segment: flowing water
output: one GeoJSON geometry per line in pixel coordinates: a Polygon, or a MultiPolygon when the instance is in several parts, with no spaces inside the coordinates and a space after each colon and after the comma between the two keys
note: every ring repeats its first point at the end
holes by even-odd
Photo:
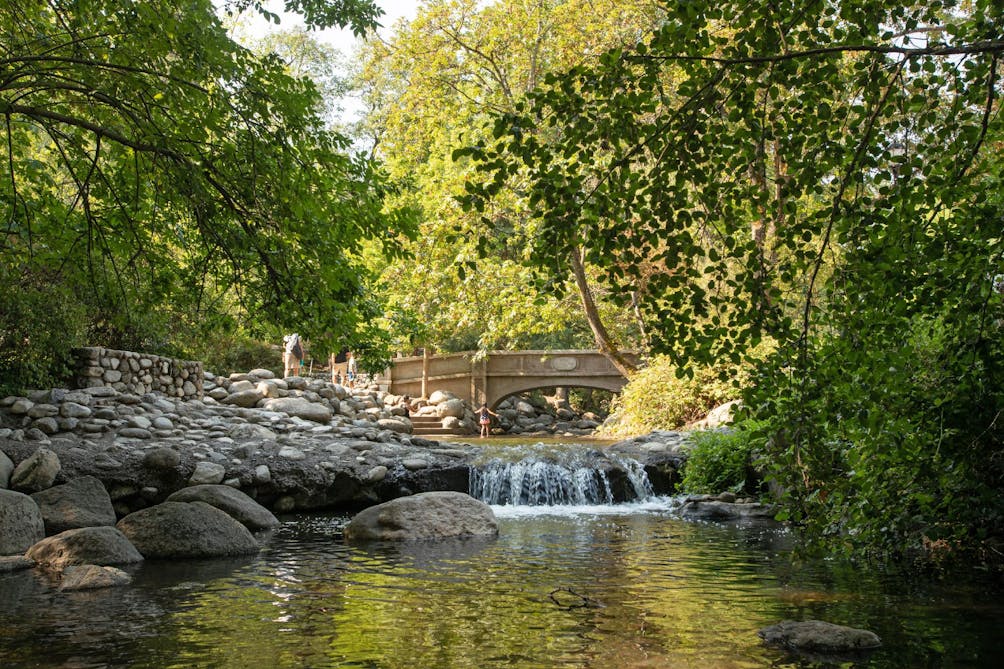
{"type": "MultiPolygon", "coordinates": [[[[576,503],[577,491],[562,504],[534,505],[512,503],[494,506],[501,530],[497,540],[350,545],[341,540],[346,515],[287,516],[259,556],[240,560],[148,562],[132,568],[133,583],[126,587],[60,594],[40,571],[0,574],[0,667],[233,667],[678,667],[709,668],[851,666],[887,668],[1004,666],[1004,609],[999,590],[979,581],[917,579],[826,563],[802,563],[792,558],[793,535],[780,529],[686,522],[675,516],[673,499],[653,498],[609,505],[601,484],[590,504],[576,503]],[[780,620],[813,618],[868,628],[878,633],[886,645],[864,662],[826,665],[792,658],[761,645],[755,631],[780,620]]],[[[512,480],[549,480],[556,470],[526,466],[521,473],[496,462],[486,481],[507,478],[509,491],[534,488],[512,480]]]]}

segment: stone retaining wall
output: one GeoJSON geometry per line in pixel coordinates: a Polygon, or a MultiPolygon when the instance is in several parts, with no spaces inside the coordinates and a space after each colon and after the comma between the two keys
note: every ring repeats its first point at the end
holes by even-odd
{"type": "Polygon", "coordinates": [[[187,361],[147,354],[93,347],[73,349],[75,361],[74,380],[77,388],[86,388],[104,386],[113,388],[120,392],[140,395],[152,392],[158,392],[170,397],[188,399],[202,398],[204,374],[201,361],[187,361]]]}

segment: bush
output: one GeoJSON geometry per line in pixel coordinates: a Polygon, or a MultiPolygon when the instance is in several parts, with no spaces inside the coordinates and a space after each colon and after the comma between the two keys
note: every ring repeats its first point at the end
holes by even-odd
{"type": "Polygon", "coordinates": [[[85,315],[71,291],[58,283],[43,281],[30,277],[10,277],[0,275],[0,395],[19,393],[29,389],[64,385],[70,374],[70,349],[82,345],[86,326],[85,315]]]}
{"type": "Polygon", "coordinates": [[[668,430],[678,429],[705,416],[713,408],[737,397],[745,374],[742,368],[726,365],[693,369],[693,376],[680,378],[677,373],[678,368],[667,356],[656,356],[644,367],[632,376],[619,397],[613,400],[610,418],[600,430],[608,436],[627,436],[647,433],[657,429],[668,430]]]}
{"type": "Polygon", "coordinates": [[[756,483],[749,480],[749,474],[752,470],[752,461],[759,442],[747,425],[742,425],[732,431],[714,430],[692,432],[690,436],[690,447],[681,485],[682,490],[689,493],[714,494],[728,491],[737,493],[745,491],[751,492],[756,483]]]}

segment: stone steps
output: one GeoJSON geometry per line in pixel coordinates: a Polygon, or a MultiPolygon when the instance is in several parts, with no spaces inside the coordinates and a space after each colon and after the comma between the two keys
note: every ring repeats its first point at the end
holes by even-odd
{"type": "Polygon", "coordinates": [[[413,425],[413,434],[417,436],[438,436],[456,434],[457,431],[442,427],[442,420],[434,416],[416,416],[412,415],[410,419],[413,425]]]}

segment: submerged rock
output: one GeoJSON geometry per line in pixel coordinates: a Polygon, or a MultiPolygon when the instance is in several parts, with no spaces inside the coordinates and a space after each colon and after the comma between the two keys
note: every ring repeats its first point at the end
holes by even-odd
{"type": "Polygon", "coordinates": [[[132,577],[125,572],[114,567],[93,565],[69,566],[63,572],[59,590],[66,591],[94,589],[126,585],[132,582],[132,577]]]}
{"type": "Polygon", "coordinates": [[[498,523],[490,507],[466,494],[457,492],[429,492],[400,498],[366,509],[355,516],[343,531],[347,540],[385,540],[402,541],[473,537],[493,537],[498,535],[498,523]]]}
{"type": "Polygon", "coordinates": [[[751,502],[727,501],[720,498],[706,497],[694,497],[686,499],[678,511],[683,518],[694,520],[775,522],[774,518],[778,509],[773,505],[751,502]]]}
{"type": "Polygon", "coordinates": [[[817,620],[810,620],[801,622],[787,620],[762,629],[757,633],[767,645],[801,653],[808,653],[818,655],[840,655],[874,650],[882,646],[879,636],[871,631],[843,626],[817,620]]]}

